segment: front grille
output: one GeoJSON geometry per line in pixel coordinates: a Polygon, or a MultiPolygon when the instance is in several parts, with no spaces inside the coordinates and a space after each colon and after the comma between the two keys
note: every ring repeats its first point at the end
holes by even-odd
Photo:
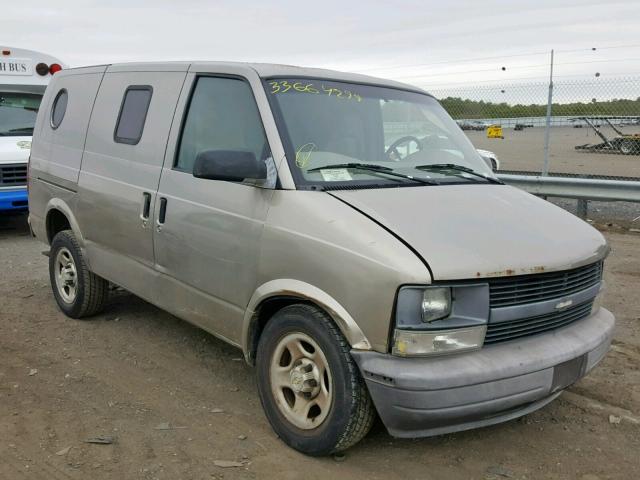
{"type": "Polygon", "coordinates": [[[593,300],[564,310],[526,318],[488,324],[484,344],[492,344],[515,339],[520,337],[533,335],[566,326],[578,320],[585,318],[590,315],[592,308],[593,300]]]}
{"type": "Polygon", "coordinates": [[[27,164],[10,164],[8,165],[0,165],[0,186],[4,187],[9,186],[19,186],[26,185],[27,181],[27,164]]]}
{"type": "Polygon", "coordinates": [[[603,262],[599,261],[593,264],[565,271],[489,279],[490,291],[490,308],[495,308],[539,302],[575,293],[588,288],[601,281],[602,275],[603,262]]]}

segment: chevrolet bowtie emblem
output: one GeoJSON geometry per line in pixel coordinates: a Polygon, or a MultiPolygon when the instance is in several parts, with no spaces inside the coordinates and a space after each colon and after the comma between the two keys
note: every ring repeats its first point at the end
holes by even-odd
{"type": "Polygon", "coordinates": [[[555,309],[558,310],[560,310],[568,307],[572,305],[573,304],[573,300],[568,300],[559,303],[555,305],[555,309]]]}

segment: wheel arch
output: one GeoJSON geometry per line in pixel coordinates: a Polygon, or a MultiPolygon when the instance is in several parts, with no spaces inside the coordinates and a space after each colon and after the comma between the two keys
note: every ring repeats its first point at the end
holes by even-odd
{"type": "Polygon", "coordinates": [[[78,224],[76,219],[67,203],[62,200],[57,198],[53,198],[48,203],[45,210],[45,226],[48,245],[50,245],[55,235],[60,231],[66,229],[71,229],[82,248],[85,244],[78,224]]]}
{"type": "Polygon", "coordinates": [[[311,304],[321,309],[330,316],[347,340],[352,348],[360,350],[372,350],[371,344],[350,314],[332,297],[321,289],[302,281],[291,279],[281,279],[270,281],[260,286],[253,295],[245,312],[243,323],[241,343],[246,361],[250,364],[254,365],[258,342],[262,331],[272,315],[285,306],[297,303],[304,303],[311,304]]]}

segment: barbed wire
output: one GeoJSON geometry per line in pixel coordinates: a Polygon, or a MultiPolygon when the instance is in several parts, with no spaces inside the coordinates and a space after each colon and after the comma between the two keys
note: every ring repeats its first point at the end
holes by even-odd
{"type": "MultiPolygon", "coordinates": [[[[549,50],[545,51],[541,51],[490,56],[461,59],[451,59],[439,61],[423,63],[415,63],[387,66],[374,67],[362,69],[358,69],[358,72],[367,72],[417,67],[428,66],[466,63],[471,62],[478,62],[488,60],[499,60],[513,58],[532,56],[549,55],[549,50]]],[[[557,49],[555,53],[572,53],[596,51],[631,48],[640,48],[640,44],[627,44],[623,45],[598,47],[586,47],[574,49],[557,49]]]]}

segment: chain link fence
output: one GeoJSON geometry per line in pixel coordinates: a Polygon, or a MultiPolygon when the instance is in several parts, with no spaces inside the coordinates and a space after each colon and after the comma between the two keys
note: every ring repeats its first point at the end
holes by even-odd
{"type": "MultiPolygon", "coordinates": [[[[553,81],[548,152],[549,172],[599,176],[640,177],[640,77],[610,78],[593,77],[593,79],[568,81],[562,80],[553,81]]],[[[544,168],[549,83],[532,83],[430,90],[462,128],[476,147],[494,152],[500,162],[500,170],[511,171],[542,172],[544,168]]]]}

